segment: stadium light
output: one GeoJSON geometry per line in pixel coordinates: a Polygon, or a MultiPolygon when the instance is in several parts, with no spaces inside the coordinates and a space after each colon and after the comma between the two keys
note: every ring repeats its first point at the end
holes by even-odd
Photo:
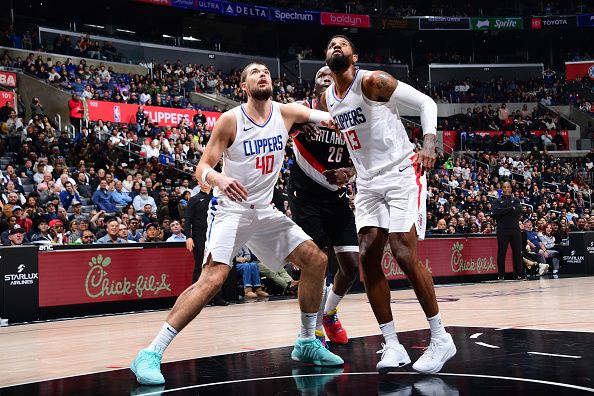
{"type": "Polygon", "coordinates": [[[116,31],[124,33],[135,34],[137,33],[134,31],[129,30],[125,29],[122,29],[116,28],[116,31]]]}
{"type": "Polygon", "coordinates": [[[175,37],[165,34],[163,34],[162,37],[165,38],[173,38],[175,37]]]}
{"type": "Polygon", "coordinates": [[[89,24],[85,24],[85,26],[86,26],[98,29],[105,29],[105,27],[100,25],[89,24]]]}
{"type": "Polygon", "coordinates": [[[201,39],[192,37],[193,36],[183,36],[183,40],[190,41],[194,41],[198,42],[202,41],[201,39]]]}

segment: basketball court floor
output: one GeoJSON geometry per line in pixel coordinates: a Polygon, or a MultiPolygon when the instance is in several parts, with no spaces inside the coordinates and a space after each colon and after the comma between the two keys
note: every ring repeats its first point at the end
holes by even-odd
{"type": "MultiPolygon", "coordinates": [[[[224,307],[209,307],[177,337],[165,354],[162,369],[167,382],[164,386],[152,387],[140,386],[128,368],[138,349],[148,345],[164,321],[168,311],[149,312],[68,320],[0,328],[0,395],[298,395],[544,395],[594,394],[594,308],[593,303],[594,277],[529,280],[442,286],[436,290],[443,318],[459,350],[438,375],[418,375],[409,365],[393,373],[380,375],[375,370],[382,338],[365,294],[350,294],[341,305],[340,317],[350,336],[350,343],[330,348],[346,360],[343,368],[323,368],[304,365],[289,358],[299,327],[299,310],[296,300],[260,301],[224,307]]],[[[392,291],[392,305],[400,340],[415,361],[429,342],[427,323],[412,290],[392,291]]]]}

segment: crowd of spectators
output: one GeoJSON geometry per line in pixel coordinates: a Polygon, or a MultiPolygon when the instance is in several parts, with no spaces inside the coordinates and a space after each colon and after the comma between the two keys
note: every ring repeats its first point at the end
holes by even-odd
{"type": "MultiPolygon", "coordinates": [[[[193,174],[184,172],[181,157],[194,149],[193,138],[198,142],[209,135],[201,125],[185,136],[185,131],[180,135],[178,128],[152,128],[147,137],[131,126],[98,122],[89,128],[83,127],[72,140],[65,132],[60,133],[44,114],[24,118],[9,106],[3,106],[0,110],[0,124],[2,128],[0,152],[5,158],[0,174],[2,178],[2,204],[0,220],[0,233],[4,232],[3,243],[10,244],[9,235],[23,233],[21,241],[41,243],[87,243],[100,240],[109,232],[108,221],[115,217],[120,238],[130,242],[148,242],[180,240],[179,230],[184,229],[184,210],[194,187],[193,174]],[[142,143],[130,153],[117,148],[127,139],[138,140],[140,134],[142,143]],[[167,151],[171,162],[160,161],[167,151]],[[149,147],[157,152],[151,155],[149,147]]],[[[37,103],[37,108],[43,111],[42,103],[37,103]]],[[[197,112],[197,124],[202,119],[197,112]]],[[[197,158],[202,151],[196,150],[197,158]]]]}
{"type": "Polygon", "coordinates": [[[439,155],[436,171],[429,177],[428,184],[429,193],[427,227],[429,234],[479,233],[492,234],[497,229],[492,214],[492,200],[501,196],[501,186],[504,181],[510,181],[514,194],[522,203],[522,221],[531,220],[536,226],[539,232],[543,232],[548,223],[552,226],[554,233],[558,233],[557,244],[567,237],[567,232],[594,229],[594,216],[591,217],[591,193],[589,172],[594,164],[594,150],[583,159],[553,157],[545,151],[534,151],[515,158],[495,152],[463,153],[456,158],[439,155]]]}
{"type": "MultiPolygon", "coordinates": [[[[531,151],[535,145],[538,150],[567,150],[568,146],[560,131],[569,129],[568,122],[556,112],[539,108],[530,109],[525,103],[520,110],[510,111],[505,102],[498,107],[490,104],[480,106],[468,107],[465,113],[446,118],[439,119],[438,126],[440,130],[449,131],[456,131],[459,141],[459,145],[456,149],[467,150],[488,150],[494,147],[502,151],[531,151]]],[[[419,134],[418,127],[412,126],[415,136],[419,134]]]]}
{"type": "Polygon", "coordinates": [[[571,92],[566,89],[567,84],[565,79],[553,77],[548,77],[522,81],[505,79],[500,77],[487,82],[473,81],[468,79],[463,81],[455,80],[444,82],[435,82],[424,90],[438,103],[482,103],[505,102],[539,102],[546,105],[567,105],[569,101],[571,92]]]}

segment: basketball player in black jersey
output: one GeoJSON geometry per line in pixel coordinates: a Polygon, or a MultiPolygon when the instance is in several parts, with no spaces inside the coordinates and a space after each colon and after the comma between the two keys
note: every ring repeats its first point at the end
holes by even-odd
{"type": "MultiPolygon", "coordinates": [[[[322,324],[330,341],[339,344],[347,344],[348,336],[337,317],[337,305],[352,286],[357,273],[359,258],[358,242],[354,216],[349,204],[349,198],[345,185],[354,174],[344,139],[333,130],[319,127],[315,134],[297,133],[293,135],[293,147],[296,159],[290,169],[290,177],[288,186],[289,200],[293,220],[307,233],[320,248],[334,248],[339,266],[334,278],[334,283],[325,290],[325,304],[323,298],[316,330],[316,336],[323,339],[322,324]]],[[[316,74],[314,91],[316,98],[302,102],[308,107],[316,109],[322,93],[332,84],[331,70],[325,65],[316,74]]]]}

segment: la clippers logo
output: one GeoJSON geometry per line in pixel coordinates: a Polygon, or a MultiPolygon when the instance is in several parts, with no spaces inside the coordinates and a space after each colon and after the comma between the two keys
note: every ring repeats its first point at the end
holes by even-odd
{"type": "Polygon", "coordinates": [[[419,214],[418,219],[418,224],[421,229],[423,226],[423,215],[421,214],[419,214]]]}
{"type": "Polygon", "coordinates": [[[591,66],[590,66],[587,73],[590,78],[593,79],[594,79],[594,65],[593,65],[591,66]]]}

